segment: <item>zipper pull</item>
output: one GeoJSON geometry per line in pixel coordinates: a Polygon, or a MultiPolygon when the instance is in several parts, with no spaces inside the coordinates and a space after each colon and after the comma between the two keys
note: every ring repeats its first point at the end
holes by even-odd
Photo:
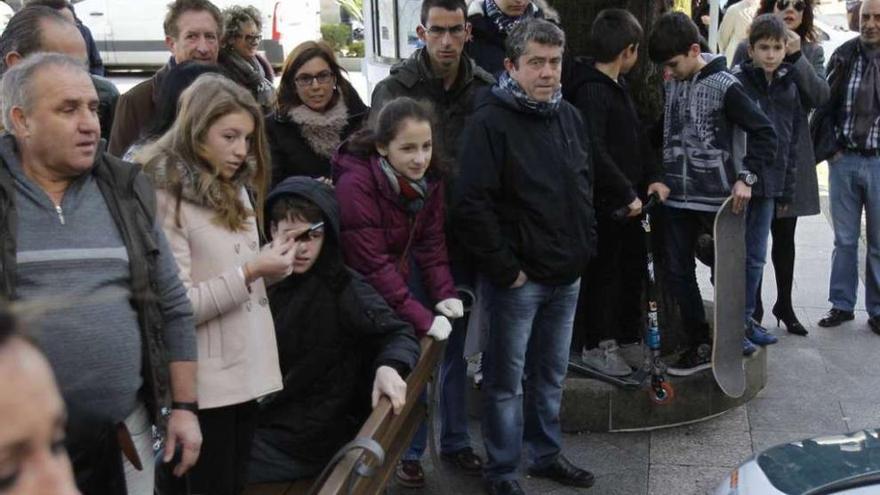
{"type": "Polygon", "coordinates": [[[65,220],[63,211],[60,205],[56,205],[55,208],[57,214],[60,222],[63,225],[65,225],[65,220]]]}

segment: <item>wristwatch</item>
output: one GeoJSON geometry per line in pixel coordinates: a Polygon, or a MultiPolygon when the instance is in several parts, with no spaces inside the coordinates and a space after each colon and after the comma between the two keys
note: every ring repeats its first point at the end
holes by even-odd
{"type": "Polygon", "coordinates": [[[737,180],[742,181],[746,185],[750,187],[757,183],[758,180],[757,175],[748,170],[744,170],[739,172],[737,176],[737,180]]]}
{"type": "Polygon", "coordinates": [[[194,413],[198,413],[199,409],[198,402],[180,402],[174,401],[171,405],[171,409],[186,410],[194,413]]]}

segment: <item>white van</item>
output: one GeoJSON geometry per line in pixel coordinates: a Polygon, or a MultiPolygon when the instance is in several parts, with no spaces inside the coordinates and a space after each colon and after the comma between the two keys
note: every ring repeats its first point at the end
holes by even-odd
{"type": "MultiPolygon", "coordinates": [[[[170,55],[164,41],[163,23],[170,0],[80,0],[74,6],[78,17],[91,31],[96,42],[105,66],[109,68],[126,68],[157,67],[165,64],[170,55]]],[[[300,42],[321,38],[319,0],[259,0],[253,1],[231,0],[212,0],[221,9],[233,5],[253,5],[263,14],[263,41],[260,48],[273,65],[280,66],[286,54],[300,42]]]]}

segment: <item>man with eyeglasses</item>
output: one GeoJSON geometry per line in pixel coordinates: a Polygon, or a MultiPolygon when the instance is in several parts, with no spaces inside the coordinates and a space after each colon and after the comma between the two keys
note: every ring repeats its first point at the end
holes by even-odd
{"type": "Polygon", "coordinates": [[[817,161],[829,160],[829,195],[835,239],[829,287],[830,311],[817,323],[823,327],[835,327],[853,319],[859,279],[858,258],[863,209],[866,217],[867,256],[864,281],[865,289],[865,305],[868,315],[868,325],[875,333],[880,334],[880,228],[876,227],[880,219],[880,93],[880,0],[865,0],[860,9],[860,36],[841,45],[830,58],[827,72],[831,95],[827,104],[815,111],[811,124],[817,161]]]}
{"type": "MultiPolygon", "coordinates": [[[[389,77],[379,83],[372,94],[371,121],[376,118],[384,103],[401,96],[432,102],[436,116],[433,140],[434,152],[450,158],[457,157],[459,138],[472,112],[474,96],[480,88],[487,88],[494,83],[494,78],[463,53],[471,30],[466,18],[467,6],[464,0],[424,0],[421,10],[421,24],[417,29],[418,36],[426,45],[392,68],[389,77]]],[[[446,461],[468,474],[479,475],[482,469],[482,461],[471,449],[466,408],[467,368],[463,353],[468,321],[467,316],[455,321],[447,346],[441,373],[441,419],[442,423],[441,452],[446,461]]],[[[409,451],[405,453],[397,472],[398,481],[405,486],[420,487],[424,485],[424,475],[419,461],[425,449],[427,432],[424,426],[417,433],[409,451]]],[[[473,269],[462,248],[451,235],[447,221],[447,242],[453,274],[457,287],[473,292],[473,269]]],[[[447,201],[453,188],[452,179],[458,175],[458,164],[450,159],[451,169],[445,185],[447,201]]]]}
{"type": "Polygon", "coordinates": [[[108,150],[114,156],[121,157],[132,143],[140,137],[141,132],[153,119],[162,82],[171,68],[177,64],[190,60],[213,64],[217,62],[221,30],[223,22],[220,10],[208,0],[176,0],[170,4],[164,22],[165,42],[172,55],[168,63],[151,78],[138,84],[119,98],[109,141],[108,150]]]}

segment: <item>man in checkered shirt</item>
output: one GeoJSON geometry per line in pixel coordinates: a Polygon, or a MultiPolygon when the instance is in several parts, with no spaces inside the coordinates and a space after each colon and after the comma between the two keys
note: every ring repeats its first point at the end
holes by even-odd
{"type": "Polygon", "coordinates": [[[865,273],[865,304],[869,316],[868,323],[873,332],[880,334],[880,0],[865,0],[859,13],[860,36],[840,46],[831,57],[828,67],[828,79],[831,90],[831,100],[813,116],[812,128],[817,160],[828,159],[830,173],[829,192],[835,239],[829,293],[830,311],[818,324],[824,327],[834,327],[853,319],[858,287],[858,249],[863,209],[867,220],[867,265],[865,273]]]}

